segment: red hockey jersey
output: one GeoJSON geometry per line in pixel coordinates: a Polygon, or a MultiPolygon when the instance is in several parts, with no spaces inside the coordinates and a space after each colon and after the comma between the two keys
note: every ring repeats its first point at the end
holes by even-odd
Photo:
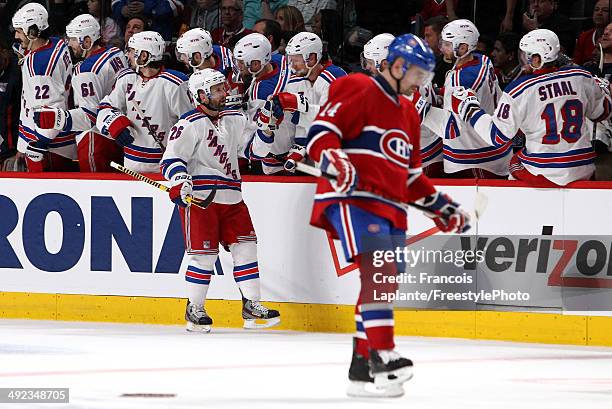
{"type": "Polygon", "coordinates": [[[357,189],[349,195],[336,193],[326,179],[319,178],[311,224],[333,232],[324,215],[325,208],[334,203],[341,202],[352,204],[391,221],[396,228],[407,229],[407,220],[404,203],[411,202],[435,192],[433,185],[422,172],[420,156],[420,118],[412,102],[406,96],[398,96],[381,75],[374,78],[361,74],[352,74],[335,80],[330,87],[328,100],[309,129],[307,151],[311,158],[318,162],[323,150],[331,148],[341,148],[348,156],[355,167],[359,180],[357,189]]]}

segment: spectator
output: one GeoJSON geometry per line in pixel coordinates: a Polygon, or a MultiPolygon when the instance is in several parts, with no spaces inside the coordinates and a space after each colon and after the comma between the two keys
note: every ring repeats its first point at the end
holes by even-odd
{"type": "Polygon", "coordinates": [[[276,11],[275,15],[275,19],[280,25],[283,32],[289,31],[294,32],[301,32],[306,31],[303,17],[299,9],[295,7],[291,6],[282,6],[276,11]]]}
{"type": "Polygon", "coordinates": [[[595,76],[611,81],[612,81],[612,23],[609,23],[605,28],[599,42],[604,55],[600,55],[597,47],[595,50],[597,56],[596,61],[594,60],[589,61],[585,64],[585,68],[595,76]]]}
{"type": "Polygon", "coordinates": [[[449,20],[453,20],[458,18],[455,11],[457,6],[458,0],[449,1],[443,0],[426,0],[424,5],[420,12],[421,15],[424,20],[439,16],[445,17],[447,16],[449,20]]]}
{"type": "Polygon", "coordinates": [[[104,11],[101,8],[101,0],[92,0],[88,0],[87,4],[89,13],[97,19],[101,27],[101,33],[103,42],[107,44],[115,37],[119,36],[120,32],[120,29],[118,25],[111,16],[111,3],[107,1],[102,1],[103,6],[104,4],[104,11]],[[101,21],[101,16],[104,16],[104,22],[101,21]]]}
{"type": "Polygon", "coordinates": [[[172,40],[174,24],[172,24],[173,20],[183,11],[183,3],[179,0],[116,0],[112,2],[112,13],[115,20],[123,24],[135,16],[143,15],[151,20],[151,30],[159,32],[166,41],[172,40]]]}
{"type": "Polygon", "coordinates": [[[443,16],[436,16],[438,17],[433,17],[427,20],[424,25],[424,39],[432,49],[436,56],[436,65],[434,78],[432,82],[440,88],[444,83],[446,73],[453,67],[453,61],[445,59],[444,55],[440,51],[439,47],[441,36],[441,32],[443,28],[449,21],[447,17],[443,16]]]}
{"type": "Polygon", "coordinates": [[[504,32],[499,35],[495,42],[492,54],[492,59],[493,63],[499,83],[501,89],[504,90],[508,84],[515,80],[521,75],[521,65],[518,57],[520,37],[518,34],[510,32],[504,32]]]}
{"type": "Polygon", "coordinates": [[[324,52],[327,51],[328,56],[332,59],[336,59],[342,40],[343,35],[341,18],[339,13],[335,10],[323,9],[316,14],[313,20],[312,31],[322,39],[324,47],[324,52]]]}
{"type": "MultiPolygon", "coordinates": [[[[296,8],[300,11],[302,18],[309,30],[308,31],[311,31],[311,27],[313,23],[314,17],[317,12],[322,9],[337,9],[337,0],[288,0],[288,5],[296,8]]],[[[301,31],[305,31],[307,30],[298,30],[301,31]]]]}
{"type": "Polygon", "coordinates": [[[268,39],[271,44],[272,55],[279,54],[279,47],[281,43],[282,37],[282,31],[280,25],[277,21],[269,19],[260,19],[254,24],[253,29],[254,31],[263,35],[268,39]]]}
{"type": "Polygon", "coordinates": [[[124,46],[127,47],[128,42],[131,37],[135,34],[149,29],[149,25],[148,21],[145,17],[141,16],[134,16],[129,19],[126,26],[124,36],[124,46]]]}
{"type": "Polygon", "coordinates": [[[278,8],[287,4],[287,0],[244,0],[244,15],[243,24],[246,28],[254,30],[254,25],[259,21],[263,19],[274,19],[274,15],[278,8]]]}
{"type": "Polygon", "coordinates": [[[530,3],[533,11],[533,15],[525,13],[523,17],[523,26],[526,32],[538,29],[547,29],[556,33],[559,39],[561,46],[561,51],[568,55],[573,55],[576,38],[572,23],[567,16],[560,14],[557,10],[557,0],[532,0],[530,3]]]}
{"type": "Polygon", "coordinates": [[[290,39],[298,33],[299,32],[293,31],[282,31],[281,39],[280,44],[278,50],[279,53],[283,55],[285,54],[285,50],[286,46],[290,39]]]}
{"type": "MultiPolygon", "coordinates": [[[[423,8],[424,0],[386,0],[382,1],[362,0],[355,0],[356,22],[356,26],[362,27],[376,33],[382,33],[387,32],[396,36],[407,32],[411,18],[423,8]]],[[[362,49],[359,49],[357,53],[358,56],[362,49]]]]}
{"type": "Polygon", "coordinates": [[[242,0],[221,0],[221,20],[222,26],[212,31],[211,35],[214,43],[225,46],[229,48],[230,43],[234,43],[238,40],[233,39],[233,37],[250,33],[253,31],[246,29],[243,25],[243,18],[244,6],[242,0]]]}
{"type": "Polygon", "coordinates": [[[579,35],[574,53],[573,59],[576,64],[581,65],[592,59],[595,47],[602,35],[604,30],[610,21],[610,15],[609,0],[598,0],[594,7],[592,19],[595,27],[589,30],[583,32],[579,35]]]}
{"type": "Polygon", "coordinates": [[[486,36],[480,36],[475,50],[476,51],[484,55],[489,55],[492,50],[492,46],[493,46],[492,42],[490,38],[486,36]]]}
{"type": "Polygon", "coordinates": [[[194,28],[202,28],[208,31],[212,31],[220,27],[219,11],[220,5],[220,0],[194,0],[187,14],[187,18],[184,27],[180,30],[185,31],[194,28]]]}

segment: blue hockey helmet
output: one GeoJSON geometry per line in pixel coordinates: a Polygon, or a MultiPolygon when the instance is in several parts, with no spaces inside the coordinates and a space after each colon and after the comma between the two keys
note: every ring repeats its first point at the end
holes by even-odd
{"type": "Polygon", "coordinates": [[[402,57],[404,61],[403,70],[404,74],[408,69],[410,65],[415,65],[431,73],[435,69],[436,61],[434,53],[430,47],[420,38],[412,34],[404,34],[395,38],[389,46],[387,60],[390,65],[398,58],[402,57]]]}

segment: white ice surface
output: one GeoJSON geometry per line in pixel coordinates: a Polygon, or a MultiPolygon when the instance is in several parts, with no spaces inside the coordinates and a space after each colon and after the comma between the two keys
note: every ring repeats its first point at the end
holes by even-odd
{"type": "Polygon", "coordinates": [[[177,326],[163,326],[8,320],[0,320],[0,387],[70,387],[70,404],[0,404],[0,408],[173,408],[335,408],[436,408],[581,409],[612,408],[612,348],[576,347],[467,340],[397,337],[398,350],[415,361],[415,377],[405,385],[406,394],[403,398],[383,400],[351,399],[345,396],[348,366],[351,352],[351,336],[347,334],[320,334],[263,330],[254,332],[214,328],[211,334],[192,334],[177,326]],[[120,397],[126,393],[176,394],[170,398],[136,398],[120,397]]]}

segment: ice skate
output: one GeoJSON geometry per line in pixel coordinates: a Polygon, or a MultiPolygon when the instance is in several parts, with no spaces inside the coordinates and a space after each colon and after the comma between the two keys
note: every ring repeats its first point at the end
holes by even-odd
{"type": "Polygon", "coordinates": [[[267,328],[280,324],[280,315],[278,311],[267,308],[257,301],[253,301],[243,298],[243,303],[242,316],[244,320],[244,329],[250,329],[267,328]]]}
{"type": "Polygon", "coordinates": [[[400,385],[409,380],[413,377],[413,364],[411,360],[403,357],[394,350],[370,350],[370,358],[369,360],[370,370],[377,388],[386,387],[390,385],[400,385]]]}
{"type": "Polygon", "coordinates": [[[186,330],[190,332],[202,332],[206,333],[210,332],[213,321],[212,320],[202,305],[193,304],[188,301],[186,310],[185,314],[186,326],[186,330]]]}
{"type": "Polygon", "coordinates": [[[357,354],[354,349],[349,370],[349,386],[347,390],[347,395],[351,397],[400,397],[404,395],[404,391],[401,384],[390,384],[385,387],[376,387],[374,380],[370,372],[370,366],[368,360],[361,355],[357,354]]]}

